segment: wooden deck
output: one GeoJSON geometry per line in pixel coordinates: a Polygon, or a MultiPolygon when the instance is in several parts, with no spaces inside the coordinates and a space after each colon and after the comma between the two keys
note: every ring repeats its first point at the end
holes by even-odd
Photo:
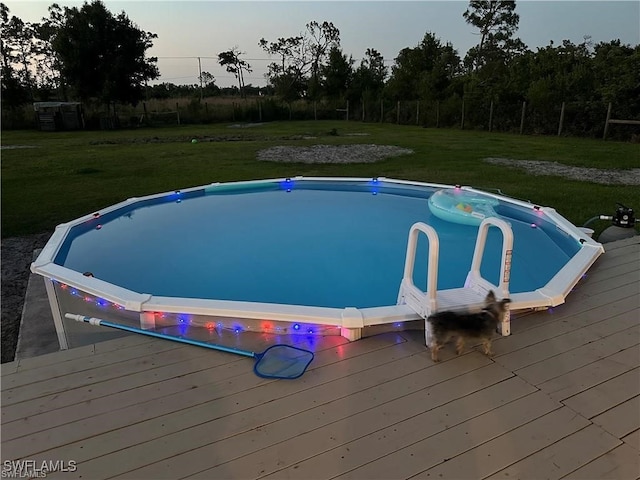
{"type": "Polygon", "coordinates": [[[74,461],[76,471],[49,473],[48,478],[208,479],[291,478],[389,479],[412,478],[458,479],[505,478],[639,479],[640,473],[640,244],[637,238],[612,244],[564,304],[552,310],[513,317],[511,335],[494,342],[495,357],[491,360],[475,349],[456,358],[450,346],[441,351],[444,362],[433,364],[420,331],[381,335],[350,343],[336,336],[320,339],[312,367],[299,380],[263,380],[252,374],[252,359],[140,336],[132,336],[2,365],[2,444],[3,478],[8,460],[74,461]]]}

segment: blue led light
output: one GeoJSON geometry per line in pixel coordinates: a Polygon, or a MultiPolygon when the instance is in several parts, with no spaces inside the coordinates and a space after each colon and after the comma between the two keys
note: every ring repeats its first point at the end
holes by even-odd
{"type": "Polygon", "coordinates": [[[287,178],[283,181],[279,182],[279,187],[287,192],[291,192],[294,186],[294,183],[291,179],[291,178],[287,178]]]}
{"type": "Polygon", "coordinates": [[[298,330],[300,329],[300,325],[296,323],[296,324],[293,325],[293,329],[297,331],[298,330]]]}

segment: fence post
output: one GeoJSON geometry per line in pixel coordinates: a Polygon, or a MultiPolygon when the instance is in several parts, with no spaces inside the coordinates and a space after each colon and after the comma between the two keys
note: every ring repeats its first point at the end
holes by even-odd
{"type": "Polygon", "coordinates": [[[436,128],[439,128],[439,101],[440,100],[436,101],[436,128]]]}
{"type": "Polygon", "coordinates": [[[608,134],[609,124],[610,119],[611,115],[612,104],[613,103],[609,102],[607,112],[604,130],[603,136],[603,140],[606,140],[607,134],[608,134]]]}
{"type": "Polygon", "coordinates": [[[420,102],[418,99],[416,109],[416,125],[419,125],[420,107],[420,102]]]}
{"type": "Polygon", "coordinates": [[[176,108],[177,120],[177,124],[180,125],[180,121],[179,106],[178,102],[176,102],[176,108]]]}
{"type": "Polygon", "coordinates": [[[349,100],[347,100],[346,105],[346,121],[350,120],[349,119],[349,100]]]}
{"type": "Polygon", "coordinates": [[[492,132],[492,128],[493,114],[494,104],[492,99],[490,104],[489,121],[489,132],[492,132]]]}
{"type": "Polygon", "coordinates": [[[313,104],[314,112],[314,120],[318,121],[317,120],[317,101],[314,100],[313,104]]]}
{"type": "Polygon", "coordinates": [[[362,109],[362,121],[364,124],[365,120],[365,105],[364,98],[361,99],[362,109]]]}
{"type": "Polygon", "coordinates": [[[262,112],[261,103],[258,99],[257,104],[258,106],[259,122],[262,122],[262,112]]]}
{"type": "Polygon", "coordinates": [[[380,102],[381,110],[380,123],[383,123],[384,115],[384,108],[383,99],[381,99],[380,102]]]}
{"type": "Polygon", "coordinates": [[[558,130],[558,134],[556,135],[560,136],[562,132],[563,125],[565,112],[565,102],[562,102],[560,117],[558,130]]]}
{"type": "Polygon", "coordinates": [[[523,101],[522,108],[521,116],[520,129],[520,134],[522,135],[523,133],[525,117],[526,101],[523,101]]]}
{"type": "Polygon", "coordinates": [[[397,124],[401,123],[400,122],[400,102],[398,99],[397,104],[397,124]]]}
{"type": "Polygon", "coordinates": [[[462,100],[461,124],[461,129],[464,129],[465,113],[465,101],[464,96],[462,100]]]}

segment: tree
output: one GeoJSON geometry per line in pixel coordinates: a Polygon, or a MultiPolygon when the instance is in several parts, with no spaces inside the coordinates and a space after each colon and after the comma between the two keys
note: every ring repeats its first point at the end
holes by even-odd
{"type": "Polygon", "coordinates": [[[481,122],[476,113],[489,106],[491,101],[500,101],[509,98],[513,100],[512,79],[513,70],[512,64],[528,50],[520,39],[514,37],[519,21],[519,15],[515,13],[516,5],[515,0],[472,0],[463,15],[467,23],[477,28],[480,36],[480,42],[468,51],[463,63],[468,73],[463,84],[463,88],[468,114],[467,118],[472,122],[481,122]]]}
{"type": "Polygon", "coordinates": [[[384,59],[378,51],[369,47],[365,53],[365,58],[362,59],[358,68],[354,71],[351,86],[351,94],[355,99],[359,98],[365,101],[371,101],[378,98],[381,93],[382,93],[387,75],[387,68],[384,64],[384,59]]]}
{"type": "Polygon", "coordinates": [[[33,42],[34,30],[33,24],[24,22],[16,16],[9,16],[9,8],[4,4],[0,2],[0,26],[1,30],[0,43],[0,50],[2,57],[1,67],[3,100],[10,106],[20,105],[33,98],[33,91],[35,87],[33,76],[29,67],[35,58],[37,51],[33,42]]]}
{"type": "Polygon", "coordinates": [[[322,62],[332,50],[340,46],[340,31],[330,22],[324,21],[321,25],[314,20],[306,25],[307,31],[311,40],[309,43],[311,55],[311,64],[309,88],[310,97],[316,99],[318,92],[322,62]]]}
{"type": "Polygon", "coordinates": [[[470,70],[474,71],[496,59],[511,59],[515,53],[521,51],[525,48],[521,40],[512,38],[518,27],[519,15],[515,13],[516,5],[515,0],[471,0],[467,9],[463,14],[464,19],[479,30],[480,40],[478,45],[469,50],[465,62],[470,70]]]}
{"type": "Polygon", "coordinates": [[[392,70],[392,75],[387,85],[392,96],[397,99],[416,99],[420,98],[431,99],[441,98],[453,80],[460,72],[460,59],[456,51],[450,43],[445,44],[431,32],[427,32],[421,42],[415,48],[405,48],[400,51],[392,70]]]}
{"type": "Polygon", "coordinates": [[[241,97],[245,97],[245,85],[243,72],[252,73],[251,65],[239,57],[247,52],[240,52],[237,46],[229,50],[218,54],[218,62],[221,66],[225,66],[228,73],[233,73],[238,81],[238,85],[241,97]]]}
{"type": "Polygon", "coordinates": [[[607,43],[602,42],[595,45],[591,70],[597,81],[595,89],[604,102],[611,102],[616,104],[617,109],[623,109],[627,112],[621,112],[617,110],[617,114],[625,115],[630,118],[640,112],[640,45],[633,46],[621,44],[620,40],[615,40],[607,43]]]}
{"type": "Polygon", "coordinates": [[[263,38],[258,43],[261,48],[271,56],[276,54],[279,58],[278,62],[273,62],[268,65],[268,71],[267,76],[276,93],[287,102],[293,101],[303,95],[306,89],[305,78],[307,64],[304,62],[307,55],[306,49],[306,45],[302,36],[285,38],[283,37],[278,38],[276,42],[269,42],[263,38]]]}
{"type": "Polygon", "coordinates": [[[198,79],[200,82],[200,91],[203,96],[216,96],[220,94],[220,89],[215,83],[215,79],[214,75],[209,72],[203,71],[198,79]],[[201,86],[204,84],[204,87],[201,86]]]}
{"type": "Polygon", "coordinates": [[[49,18],[44,18],[42,23],[38,24],[35,29],[36,37],[39,43],[39,52],[41,57],[36,67],[36,73],[40,79],[41,85],[52,90],[59,89],[59,97],[64,100],[68,100],[68,90],[67,85],[61,73],[61,62],[59,56],[52,46],[52,41],[57,31],[64,26],[64,12],[60,6],[54,3],[48,8],[49,18]]]}
{"type": "Polygon", "coordinates": [[[339,30],[330,22],[319,23],[314,21],[306,25],[307,31],[299,36],[285,38],[281,37],[274,42],[269,42],[263,38],[257,43],[267,54],[280,57],[278,62],[272,62],[268,67],[267,75],[277,94],[287,101],[291,101],[308,94],[315,99],[318,90],[320,69],[325,59],[329,49],[333,46],[339,46],[339,30]]]}
{"type": "Polygon", "coordinates": [[[333,46],[329,52],[327,64],[321,67],[321,84],[323,92],[328,98],[335,99],[343,99],[346,95],[351,83],[353,72],[352,66],[354,62],[352,58],[343,54],[340,48],[333,46]]]}
{"type": "Polygon", "coordinates": [[[135,104],[143,98],[145,83],[160,76],[156,66],[157,58],[145,58],[146,51],[153,46],[152,40],[158,36],[139,29],[123,12],[116,16],[110,13],[100,0],[94,0],[90,3],[84,3],[81,9],[65,7],[61,17],[50,19],[48,32],[52,48],[59,61],[61,74],[66,82],[82,100],[94,98],[107,105],[114,102],[135,104]]]}

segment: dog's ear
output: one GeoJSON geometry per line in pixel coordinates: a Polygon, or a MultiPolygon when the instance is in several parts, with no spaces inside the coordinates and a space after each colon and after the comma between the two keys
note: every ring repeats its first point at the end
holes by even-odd
{"type": "Polygon", "coordinates": [[[491,303],[496,301],[496,298],[494,293],[492,289],[491,291],[489,291],[485,299],[485,300],[487,303],[491,303]]]}
{"type": "Polygon", "coordinates": [[[502,299],[501,302],[502,304],[506,304],[511,303],[511,302],[510,298],[504,298],[506,299],[502,299]]]}

